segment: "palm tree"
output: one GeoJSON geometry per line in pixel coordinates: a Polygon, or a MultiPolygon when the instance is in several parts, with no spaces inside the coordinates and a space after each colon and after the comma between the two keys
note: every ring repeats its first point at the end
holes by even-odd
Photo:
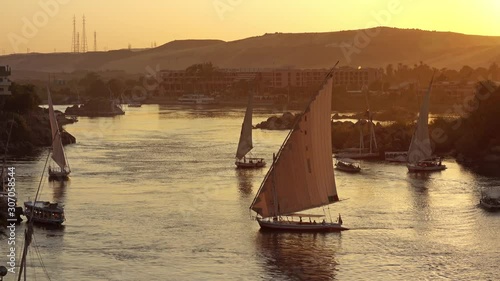
{"type": "Polygon", "coordinates": [[[185,72],[192,78],[191,82],[193,85],[193,92],[199,86],[199,90],[205,92],[211,91],[213,89],[212,86],[214,79],[220,77],[221,73],[211,62],[206,62],[208,63],[195,64],[188,67],[185,72]]]}

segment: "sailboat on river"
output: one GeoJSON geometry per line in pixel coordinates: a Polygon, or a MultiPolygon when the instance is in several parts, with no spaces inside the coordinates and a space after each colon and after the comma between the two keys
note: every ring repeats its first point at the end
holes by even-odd
{"type": "Polygon", "coordinates": [[[407,165],[409,172],[423,172],[440,171],[446,169],[446,165],[443,165],[441,158],[432,156],[433,153],[431,145],[428,124],[429,106],[431,89],[432,91],[433,78],[432,78],[420,109],[416,130],[412,138],[408,152],[408,161],[407,165]]]}
{"type": "Polygon", "coordinates": [[[321,89],[313,98],[288,135],[277,154],[273,158],[273,162],[260,187],[250,207],[254,211],[258,214],[256,219],[262,229],[292,231],[338,231],[347,230],[342,224],[340,214],[337,222],[332,222],[331,215],[328,223],[326,219],[327,214],[321,215],[296,213],[310,209],[325,206],[340,200],[337,194],[333,167],[330,117],[331,113],[332,89],[332,69],[326,77],[321,89]]]}
{"type": "Polygon", "coordinates": [[[67,178],[71,171],[65,154],[64,149],[62,142],[58,124],[53,107],[53,105],[50,91],[51,90],[47,89],[48,93],[49,119],[50,119],[52,142],[52,158],[58,167],[53,167],[49,166],[48,170],[49,178],[56,178],[63,179],[67,178]]]}
{"type": "Polygon", "coordinates": [[[253,100],[253,95],[254,94],[250,93],[247,107],[244,119],[242,126],[240,135],[239,142],[236,154],[236,159],[235,164],[237,168],[259,168],[264,167],[266,163],[263,158],[259,158],[245,157],[253,148],[252,129],[253,100]]]}

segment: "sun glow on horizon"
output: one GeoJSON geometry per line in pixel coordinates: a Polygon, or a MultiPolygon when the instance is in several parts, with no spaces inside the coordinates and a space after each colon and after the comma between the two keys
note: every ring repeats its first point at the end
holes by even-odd
{"type": "Polygon", "coordinates": [[[338,0],[320,0],[313,2],[302,0],[292,2],[255,0],[251,1],[205,0],[179,1],[175,0],[165,1],[109,0],[105,2],[96,0],[78,1],[67,1],[53,0],[39,1],[31,0],[22,2],[12,1],[4,3],[4,10],[9,11],[0,20],[0,24],[5,27],[0,40],[0,54],[34,52],[67,52],[71,50],[73,26],[73,15],[77,18],[77,31],[82,33],[82,15],[86,16],[86,32],[89,51],[94,49],[93,33],[97,31],[97,47],[98,51],[127,48],[130,43],[132,48],[149,48],[155,41],[157,46],[174,40],[189,39],[216,39],[231,41],[274,32],[294,33],[311,32],[325,32],[360,29],[381,26],[455,32],[467,34],[500,36],[500,32],[496,27],[500,26],[500,1],[490,0],[478,0],[474,2],[463,0],[446,0],[440,1],[422,0],[418,1],[404,0],[367,0],[361,5],[338,0]],[[56,3],[58,6],[44,6],[39,3],[56,3]]]}

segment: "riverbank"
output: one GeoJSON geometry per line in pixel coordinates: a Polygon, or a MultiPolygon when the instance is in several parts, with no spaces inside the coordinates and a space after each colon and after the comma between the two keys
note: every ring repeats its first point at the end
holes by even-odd
{"type": "MultiPolygon", "coordinates": [[[[435,154],[439,156],[454,157],[458,162],[471,164],[486,163],[500,163],[500,137],[493,135],[488,136],[483,133],[474,135],[470,133],[470,119],[449,119],[437,118],[429,123],[429,129],[431,140],[431,145],[435,154]]],[[[355,122],[351,121],[345,121],[345,119],[355,119],[363,117],[358,115],[342,115],[336,114],[332,116],[331,129],[333,150],[338,151],[351,148],[359,148],[361,140],[365,148],[370,147],[370,122],[363,119],[355,122]],[[344,119],[343,122],[337,119],[344,119]]],[[[384,159],[384,151],[407,151],[415,129],[415,119],[408,121],[401,120],[386,122],[374,122],[373,127],[376,138],[372,141],[372,145],[375,149],[375,141],[380,154],[380,159],[384,159]]],[[[254,129],[271,130],[290,130],[293,126],[298,115],[288,112],[278,116],[271,116],[267,120],[255,125],[254,129]]]]}
{"type": "MultiPolygon", "coordinates": [[[[2,133],[0,139],[0,147],[5,147],[8,135],[12,120],[14,122],[8,146],[8,154],[17,155],[24,155],[34,153],[38,148],[51,146],[52,142],[50,123],[48,115],[48,110],[43,108],[38,108],[36,109],[24,114],[19,114],[10,112],[0,111],[0,128],[2,128],[2,133]]],[[[57,117],[61,132],[62,141],[64,145],[71,144],[76,142],[76,138],[72,135],[64,130],[63,126],[69,124],[74,123],[76,119],[68,118],[60,111],[56,111],[57,117]]]]}

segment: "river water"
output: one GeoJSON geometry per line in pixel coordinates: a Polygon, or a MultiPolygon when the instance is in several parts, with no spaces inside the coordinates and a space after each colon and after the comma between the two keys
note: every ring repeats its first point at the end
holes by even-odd
{"type": "MultiPolygon", "coordinates": [[[[29,262],[28,277],[46,280],[36,254],[37,248],[52,280],[373,280],[498,280],[500,259],[500,214],[486,212],[478,206],[481,188],[500,187],[500,178],[480,176],[450,160],[444,161],[449,168],[445,171],[424,176],[409,175],[404,165],[362,161],[363,173],[355,175],[335,172],[340,201],[328,208],[334,218],[341,212],[344,224],[352,229],[340,234],[261,233],[257,223],[250,218],[249,206],[267,170],[241,171],[234,169],[234,158],[244,110],[211,109],[148,105],[138,108],[129,108],[124,116],[112,118],[83,118],[65,128],[77,138],[77,143],[65,147],[72,169],[71,180],[62,184],[44,179],[41,199],[64,202],[67,221],[62,229],[35,228],[36,247],[32,247],[29,262]]],[[[34,196],[47,155],[44,150],[38,157],[8,162],[15,168],[20,203],[34,196]]],[[[277,150],[288,132],[254,130],[254,156],[263,156],[269,161],[277,150]]],[[[7,240],[3,236],[0,240],[0,264],[6,264],[7,240]]],[[[271,112],[254,113],[254,124],[268,118],[271,112]]],[[[24,222],[16,230],[19,252],[21,248],[24,222]]],[[[14,280],[12,274],[3,280],[14,280]]]]}

